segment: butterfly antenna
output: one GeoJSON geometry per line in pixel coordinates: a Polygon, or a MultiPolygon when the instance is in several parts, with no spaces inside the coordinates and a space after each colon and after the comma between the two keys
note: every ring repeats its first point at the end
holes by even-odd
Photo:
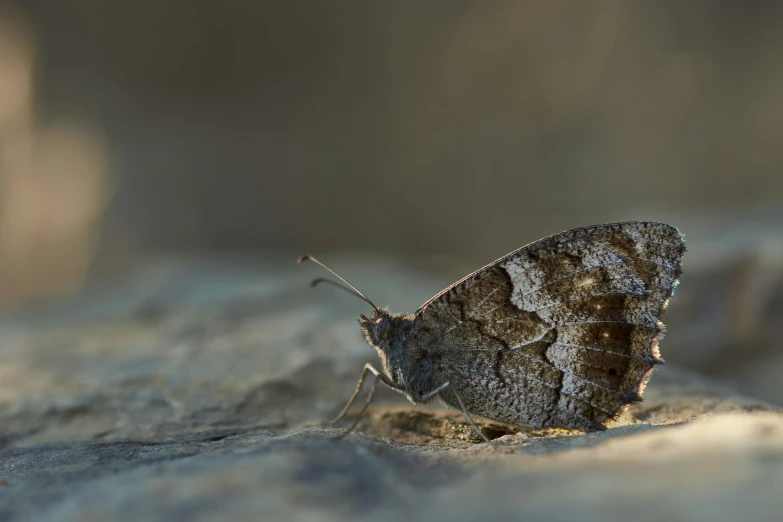
{"type": "Polygon", "coordinates": [[[364,297],[358,294],[352,289],[338,282],[325,278],[318,278],[311,281],[310,287],[313,288],[322,283],[327,283],[332,285],[353,295],[364,299],[364,297]]]}
{"type": "Polygon", "coordinates": [[[330,283],[359,297],[368,303],[376,310],[379,308],[368,298],[353,285],[329,267],[317,259],[309,255],[304,255],[299,258],[297,262],[301,263],[308,260],[313,262],[325,269],[339,279],[346,286],[343,286],[335,282],[328,279],[319,278],[312,281],[311,286],[312,288],[323,282],[330,283]]]}

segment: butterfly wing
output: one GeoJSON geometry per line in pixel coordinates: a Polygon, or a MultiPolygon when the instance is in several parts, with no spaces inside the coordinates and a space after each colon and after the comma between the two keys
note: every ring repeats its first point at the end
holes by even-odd
{"type": "Polygon", "coordinates": [[[457,394],[471,413],[515,425],[572,427],[584,430],[602,429],[607,421],[617,417],[627,405],[638,402],[655,364],[663,363],[657,347],[663,332],[662,316],[681,271],[680,266],[685,249],[681,234],[670,225],[648,222],[627,222],[574,229],[540,240],[513,252],[461,280],[434,297],[416,312],[414,319],[421,340],[429,346],[440,380],[451,383],[439,396],[448,404],[458,407],[457,394]]]}

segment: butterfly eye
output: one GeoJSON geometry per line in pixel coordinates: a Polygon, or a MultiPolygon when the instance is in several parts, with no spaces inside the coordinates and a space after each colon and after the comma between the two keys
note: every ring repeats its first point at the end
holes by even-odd
{"type": "Polygon", "coordinates": [[[376,323],[376,335],[380,338],[386,338],[389,332],[389,321],[384,318],[379,318],[376,323]]]}

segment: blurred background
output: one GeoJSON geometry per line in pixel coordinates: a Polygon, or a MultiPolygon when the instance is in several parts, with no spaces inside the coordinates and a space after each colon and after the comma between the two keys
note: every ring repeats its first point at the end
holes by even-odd
{"type": "Polygon", "coordinates": [[[0,305],[9,310],[62,296],[130,270],[138,260],[165,254],[210,255],[261,254],[294,257],[301,253],[355,252],[406,260],[454,279],[534,239],[572,227],[629,219],[661,220],[679,226],[690,245],[681,290],[672,304],[665,358],[702,371],[760,397],[783,404],[783,125],[783,4],[773,2],[574,0],[544,2],[184,1],[17,0],[0,2],[0,305]]]}

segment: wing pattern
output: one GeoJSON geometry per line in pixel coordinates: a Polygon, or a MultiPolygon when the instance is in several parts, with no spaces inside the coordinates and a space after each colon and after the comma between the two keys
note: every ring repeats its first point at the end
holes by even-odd
{"type": "Polygon", "coordinates": [[[421,307],[414,318],[421,339],[429,346],[441,379],[451,383],[440,395],[444,402],[457,407],[457,393],[471,413],[516,425],[573,427],[584,430],[603,429],[606,422],[618,416],[630,404],[639,402],[654,365],[663,363],[657,346],[664,329],[661,319],[681,271],[680,266],[685,248],[680,232],[668,225],[646,222],[628,222],[575,229],[540,240],[511,253],[454,284],[421,307]]]}

